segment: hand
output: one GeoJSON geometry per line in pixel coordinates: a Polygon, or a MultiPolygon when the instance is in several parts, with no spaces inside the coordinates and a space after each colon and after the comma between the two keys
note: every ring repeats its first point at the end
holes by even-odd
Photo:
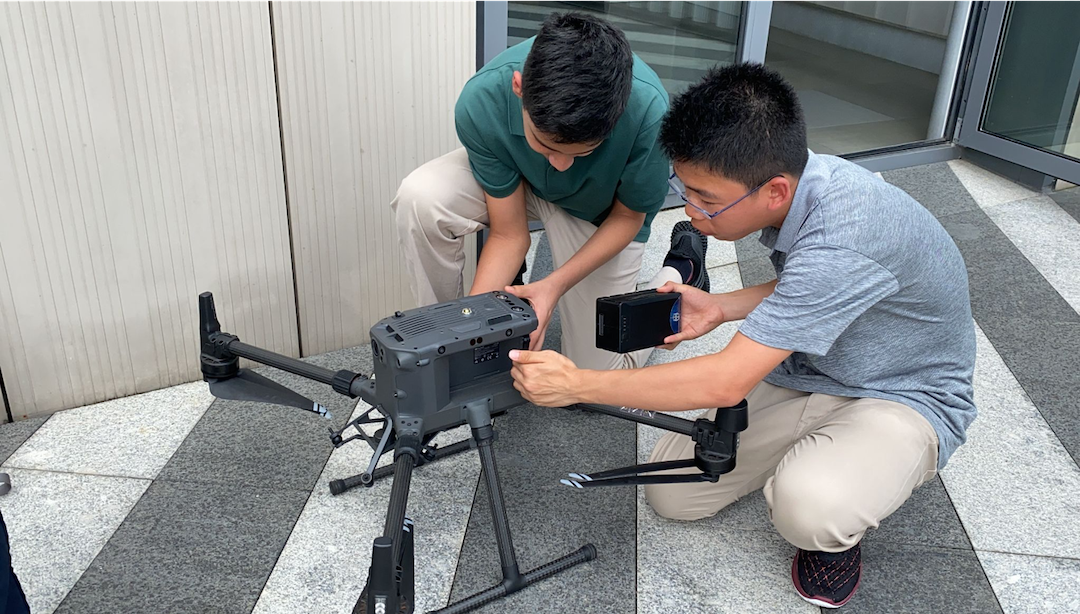
{"type": "Polygon", "coordinates": [[[541,406],[552,407],[564,407],[579,402],[576,396],[578,376],[581,372],[571,360],[556,352],[549,350],[537,352],[520,350],[511,350],[509,356],[514,363],[511,372],[514,382],[514,386],[526,400],[541,406]]]}
{"type": "Polygon", "coordinates": [[[716,297],[699,289],[687,285],[668,282],[656,290],[661,293],[680,292],[682,296],[681,303],[680,326],[680,332],[664,338],[665,345],[659,346],[665,349],[672,350],[682,341],[697,338],[711,331],[725,321],[722,307],[716,297]]]}
{"type": "Polygon", "coordinates": [[[543,347],[546,331],[555,307],[562,293],[555,285],[545,279],[540,281],[520,286],[506,286],[505,291],[519,298],[528,300],[536,314],[538,322],[537,329],[530,334],[530,350],[537,351],[543,347]]]}

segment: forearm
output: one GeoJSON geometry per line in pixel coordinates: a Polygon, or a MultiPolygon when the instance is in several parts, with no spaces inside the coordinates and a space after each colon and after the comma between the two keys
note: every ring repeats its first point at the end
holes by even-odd
{"type": "Polygon", "coordinates": [[[627,209],[628,213],[612,213],[578,251],[563,265],[549,275],[547,279],[556,284],[561,294],[565,292],[627,247],[641,229],[645,216],[627,209]]]}
{"type": "Polygon", "coordinates": [[[521,181],[511,195],[504,197],[495,197],[485,193],[485,199],[488,213],[489,233],[488,238],[481,251],[473,284],[468,294],[474,295],[503,289],[514,281],[529,248],[531,240],[528,228],[525,198],[525,184],[521,181]]]}
{"type": "Polygon", "coordinates": [[[716,300],[720,304],[723,315],[725,321],[735,321],[745,319],[749,313],[755,309],[760,303],[774,291],[777,281],[772,281],[736,291],[714,295],[716,300]]]}
{"type": "Polygon", "coordinates": [[[522,234],[491,234],[483,246],[473,284],[469,294],[474,295],[499,290],[512,283],[517,274],[530,246],[531,236],[526,232],[522,234]]]}
{"type": "Polygon", "coordinates": [[[733,406],[743,397],[734,384],[734,379],[725,376],[729,360],[720,353],[677,362],[637,369],[624,369],[604,371],[578,370],[577,402],[630,407],[659,411],[683,411],[706,408],[733,406]]]}

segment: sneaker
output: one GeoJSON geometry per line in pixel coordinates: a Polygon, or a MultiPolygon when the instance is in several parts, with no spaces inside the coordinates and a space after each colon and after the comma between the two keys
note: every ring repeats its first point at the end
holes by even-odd
{"type": "MultiPolygon", "coordinates": [[[[707,240],[704,234],[692,226],[691,222],[684,220],[676,224],[672,232],[671,241],[671,247],[663,264],[677,269],[681,268],[670,263],[674,259],[679,259],[690,262],[691,267],[689,277],[684,283],[709,293],[710,287],[709,277],[705,267],[705,260],[707,248],[707,240]]],[[[677,264],[685,266],[685,262],[677,264]]]]}
{"type": "Polygon", "coordinates": [[[855,545],[847,551],[836,553],[814,551],[798,550],[792,565],[792,581],[797,592],[805,600],[815,605],[826,608],[838,608],[846,604],[854,594],[861,580],[861,559],[860,544],[855,545]]]}

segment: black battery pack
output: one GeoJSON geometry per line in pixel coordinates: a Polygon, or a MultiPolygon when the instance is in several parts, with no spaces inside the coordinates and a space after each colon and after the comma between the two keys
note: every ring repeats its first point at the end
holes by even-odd
{"type": "Polygon", "coordinates": [[[680,331],[681,293],[660,293],[655,290],[645,290],[620,295],[598,298],[596,304],[596,347],[610,352],[625,353],[661,345],[667,337],[680,331]]]}

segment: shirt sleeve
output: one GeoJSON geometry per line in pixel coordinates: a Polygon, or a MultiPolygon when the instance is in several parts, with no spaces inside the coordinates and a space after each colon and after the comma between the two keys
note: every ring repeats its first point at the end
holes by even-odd
{"type": "Polygon", "coordinates": [[[795,250],[788,255],[774,292],[766,298],[749,314],[740,328],[740,332],[751,339],[770,347],[823,356],[852,322],[880,301],[897,292],[899,286],[894,275],[875,261],[853,250],[831,246],[814,246],[795,250]]]}
{"type": "Polygon", "coordinates": [[[517,169],[495,155],[485,141],[484,135],[474,119],[469,107],[469,100],[475,101],[475,97],[468,96],[463,93],[455,107],[455,125],[458,138],[467,151],[471,169],[474,176],[486,193],[498,198],[506,197],[514,192],[521,180],[521,174],[517,169]]]}
{"type": "Polygon", "coordinates": [[[639,131],[632,148],[628,161],[623,170],[616,192],[617,199],[631,210],[644,213],[655,213],[662,207],[668,191],[669,162],[660,145],[658,137],[662,121],[662,115],[639,131]]]}

